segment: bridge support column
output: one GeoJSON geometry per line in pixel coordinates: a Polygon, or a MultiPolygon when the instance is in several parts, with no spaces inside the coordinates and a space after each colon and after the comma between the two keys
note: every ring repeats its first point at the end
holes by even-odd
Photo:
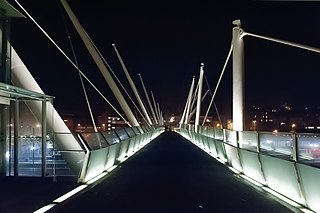
{"type": "Polygon", "coordinates": [[[199,122],[200,118],[201,108],[202,89],[203,80],[204,70],[203,71],[204,64],[202,63],[201,62],[200,71],[198,85],[199,85],[198,89],[197,100],[196,112],[195,123],[195,131],[197,134],[198,130],[199,122]]]}
{"type": "Polygon", "coordinates": [[[233,130],[239,131],[243,131],[244,129],[244,48],[243,39],[241,35],[242,33],[241,25],[240,20],[236,20],[232,23],[236,25],[233,29],[233,42],[232,40],[233,46],[233,112],[232,116],[233,124],[233,130]]]}

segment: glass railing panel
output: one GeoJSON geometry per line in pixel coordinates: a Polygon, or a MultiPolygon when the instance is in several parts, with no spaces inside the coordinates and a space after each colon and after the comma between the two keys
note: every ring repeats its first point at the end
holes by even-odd
{"type": "Polygon", "coordinates": [[[146,126],[141,126],[141,127],[144,132],[148,132],[149,130],[147,126],[145,125],[146,126]]]}
{"type": "Polygon", "coordinates": [[[142,127],[133,126],[135,127],[131,127],[133,132],[137,135],[140,135],[141,133],[139,129],[140,128],[142,127]]]}
{"type": "Polygon", "coordinates": [[[121,141],[128,139],[129,137],[127,133],[124,129],[117,129],[115,130],[121,141]]]}
{"type": "Polygon", "coordinates": [[[318,167],[320,167],[320,134],[311,134],[308,133],[304,134],[297,134],[298,154],[298,161],[301,162],[314,165],[318,167]]]}
{"type": "Polygon", "coordinates": [[[229,130],[225,130],[226,134],[226,143],[230,144],[236,147],[237,147],[237,136],[236,138],[237,134],[236,136],[237,132],[235,131],[229,130]]]}
{"type": "Polygon", "coordinates": [[[126,127],[125,129],[130,138],[135,136],[136,135],[132,128],[133,127],[126,127]]]}
{"type": "Polygon", "coordinates": [[[54,176],[61,177],[61,176],[74,178],[76,181],[80,174],[85,155],[85,151],[68,150],[70,151],[64,150],[66,151],[53,150],[53,154],[48,157],[47,155],[46,165],[47,169],[46,172],[48,176],[54,176]],[[72,158],[75,160],[73,161],[81,162],[81,165],[77,166],[73,166],[68,163],[65,159],[66,157],[68,158],[72,158]]]}
{"type": "Polygon", "coordinates": [[[196,131],[200,134],[203,134],[203,127],[204,126],[198,125],[198,131],[196,131]]]}
{"type": "Polygon", "coordinates": [[[292,135],[291,133],[279,132],[261,132],[259,133],[260,147],[260,152],[265,153],[270,155],[274,155],[281,158],[292,158],[292,135]]]}
{"type": "Polygon", "coordinates": [[[94,133],[80,133],[87,144],[90,148],[92,150],[94,150],[102,148],[109,146],[109,145],[100,132],[94,133]]]}
{"type": "Polygon", "coordinates": [[[114,143],[119,143],[120,141],[119,137],[117,135],[113,129],[112,131],[110,131],[102,132],[102,134],[107,141],[109,145],[116,144],[114,143]]]}
{"type": "Polygon", "coordinates": [[[214,128],[214,138],[219,140],[223,140],[223,129],[218,128],[214,128]]]}
{"type": "Polygon", "coordinates": [[[208,127],[206,126],[202,126],[202,129],[201,134],[205,136],[207,136],[207,131],[208,127]]]}
{"type": "Polygon", "coordinates": [[[208,137],[213,138],[214,138],[214,134],[216,134],[214,132],[214,128],[212,127],[208,127],[207,134],[208,137]]]}
{"type": "Polygon", "coordinates": [[[239,136],[239,144],[240,148],[255,151],[257,151],[257,145],[258,133],[256,132],[252,132],[246,131],[248,132],[238,132],[239,136]]]}
{"type": "Polygon", "coordinates": [[[194,125],[188,125],[188,130],[192,132],[196,131],[195,130],[195,129],[194,125]]]}

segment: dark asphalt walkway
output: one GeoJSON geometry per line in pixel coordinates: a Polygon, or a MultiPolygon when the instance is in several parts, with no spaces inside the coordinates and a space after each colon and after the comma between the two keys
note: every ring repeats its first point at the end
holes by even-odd
{"type": "Polygon", "coordinates": [[[281,204],[272,196],[253,186],[236,175],[225,166],[176,133],[172,132],[167,132],[162,134],[152,142],[132,157],[125,162],[96,186],[79,195],[75,196],[51,209],[49,212],[137,212],[141,213],[146,212],[150,213],[159,212],[165,213],[214,212],[257,212],[261,213],[266,212],[279,212],[283,213],[294,212],[281,204]]]}
{"type": "Polygon", "coordinates": [[[50,203],[55,199],[68,192],[73,189],[79,185],[74,179],[70,180],[59,178],[57,182],[54,182],[52,178],[28,177],[0,177],[0,213],[31,213],[36,210],[50,203]]]}

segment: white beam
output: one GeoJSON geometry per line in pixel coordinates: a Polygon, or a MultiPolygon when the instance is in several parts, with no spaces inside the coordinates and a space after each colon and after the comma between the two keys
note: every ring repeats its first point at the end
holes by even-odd
{"type": "Polygon", "coordinates": [[[66,1],[67,0],[61,0],[61,2],[70,19],[77,31],[95,62],[105,79],[120,105],[132,126],[139,126],[139,124],[127,103],[113,79],[109,71],[93,45],[87,35],[88,35],[82,27],[70,7],[66,1]]]}
{"type": "Polygon", "coordinates": [[[243,131],[244,129],[244,48],[243,39],[241,35],[242,31],[241,27],[240,20],[235,20],[237,21],[232,22],[237,25],[233,28],[233,42],[232,40],[233,48],[233,111],[232,115],[233,123],[233,130],[239,131],[243,131]]]}
{"type": "Polygon", "coordinates": [[[113,46],[115,50],[116,54],[118,58],[129,83],[132,89],[139,104],[141,109],[142,109],[142,113],[143,113],[149,125],[152,125],[152,122],[141,99],[140,95],[129,73],[125,65],[117,48],[114,43],[113,46]]]}
{"type": "Polygon", "coordinates": [[[197,132],[198,127],[200,118],[201,108],[202,89],[203,77],[204,71],[203,69],[204,65],[205,64],[201,63],[200,70],[199,81],[198,85],[200,86],[198,87],[197,102],[196,115],[195,122],[195,132],[197,132]]]}

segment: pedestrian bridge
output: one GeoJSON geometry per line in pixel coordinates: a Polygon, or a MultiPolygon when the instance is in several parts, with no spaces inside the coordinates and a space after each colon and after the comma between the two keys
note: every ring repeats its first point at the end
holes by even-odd
{"type": "MultiPolygon", "coordinates": [[[[317,186],[320,175],[320,135],[308,134],[244,131],[244,53],[243,36],[250,36],[320,53],[320,49],[246,32],[242,29],[240,20],[234,20],[233,35],[230,50],[203,121],[205,122],[221,79],[231,54],[233,58],[233,99],[232,114],[233,130],[213,128],[199,123],[201,114],[202,90],[204,63],[200,67],[199,81],[194,91],[194,77],[179,126],[172,132],[163,134],[164,117],[159,105],[152,95],[153,105],[141,79],[149,107],[149,113],[135,86],[115,45],[113,46],[139,106],[129,97],[142,119],[137,119],[118,86],[121,82],[114,82],[109,66],[77,19],[66,1],[62,0],[62,4],[119,104],[125,116],[116,109],[80,69],[41,28],[32,17],[29,17],[43,32],[71,64],[79,75],[81,80],[85,79],[119,116],[128,127],[109,131],[98,131],[94,121],[89,101],[87,103],[95,131],[91,133],[72,133],[52,105],[53,96],[46,96],[13,48],[9,44],[5,52],[11,52],[11,66],[7,69],[9,80],[0,84],[3,122],[3,138],[7,139],[2,151],[1,171],[8,176],[33,176],[52,177],[55,181],[66,175],[75,177],[80,186],[71,192],[52,201],[45,209],[62,206],[64,211],[76,211],[91,210],[95,207],[100,210],[113,209],[137,210],[152,212],[191,212],[203,211],[212,212],[217,210],[230,211],[243,208],[250,211],[285,212],[284,208],[289,211],[320,212],[320,197],[317,186]],[[30,127],[28,136],[22,133],[19,108],[25,104],[32,114],[41,124],[30,127]],[[228,167],[238,177],[254,183],[261,195],[267,192],[286,201],[279,206],[271,202],[267,196],[262,199],[253,188],[240,186],[240,181],[226,172],[228,167]],[[83,190],[84,195],[63,203],[70,195],[83,190]],[[187,140],[193,143],[210,155],[201,155],[195,147],[188,145],[187,140]],[[138,161],[131,158],[136,152],[138,161]],[[176,132],[187,139],[179,138],[176,132]],[[216,160],[227,166],[222,167],[216,160]],[[36,128],[42,133],[36,134],[36,128]],[[100,188],[96,181],[101,182],[100,188]],[[10,85],[10,80],[15,86],[10,85]],[[133,165],[132,170],[128,165],[133,165]],[[109,202],[105,203],[108,196],[109,202]]],[[[24,7],[20,7],[29,16],[24,7]]]]}
{"type": "Polygon", "coordinates": [[[95,210],[101,211],[107,208],[111,211],[156,212],[213,212],[217,211],[230,212],[238,211],[257,212],[319,212],[319,195],[316,183],[319,178],[320,171],[317,167],[317,158],[312,156],[312,149],[307,150],[306,146],[313,147],[320,142],[316,135],[263,132],[239,132],[209,127],[200,127],[195,134],[194,126],[188,125],[165,133],[162,127],[151,130],[147,135],[141,134],[85,153],[83,168],[88,176],[82,180],[76,191],[82,191],[81,195],[76,195],[71,199],[62,196],[54,200],[47,207],[51,212],[92,210],[93,206],[95,210]],[[297,158],[295,158],[294,137],[299,144],[297,158]],[[157,136],[150,140],[152,134],[157,136]]]}

